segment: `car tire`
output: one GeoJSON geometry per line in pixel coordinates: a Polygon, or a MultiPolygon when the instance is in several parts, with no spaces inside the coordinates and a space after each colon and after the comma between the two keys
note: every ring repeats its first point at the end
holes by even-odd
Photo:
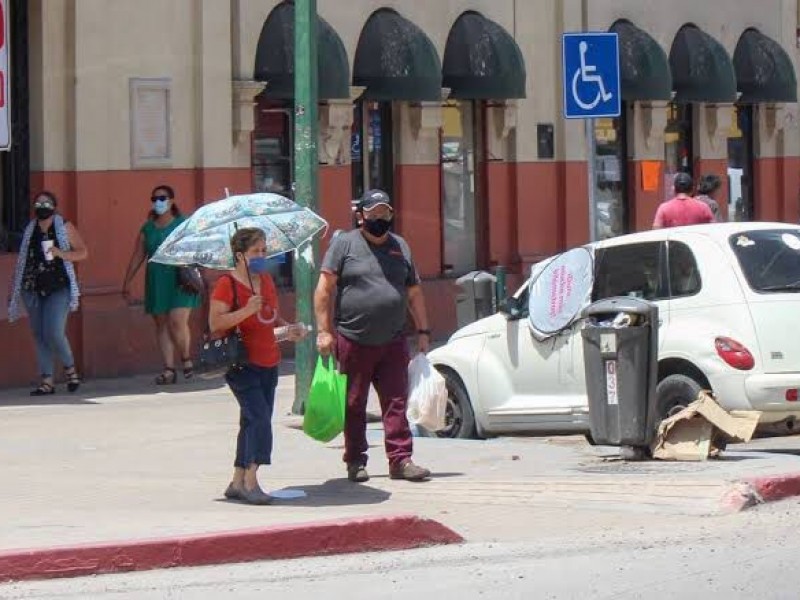
{"type": "Polygon", "coordinates": [[[453,372],[447,369],[440,369],[440,373],[445,377],[448,393],[448,403],[446,415],[446,428],[436,432],[422,432],[425,437],[433,437],[451,439],[478,439],[474,413],[467,393],[459,377],[453,372]]]}
{"type": "Polygon", "coordinates": [[[656,415],[659,422],[675,414],[696,400],[703,387],[695,380],[685,375],[678,374],[674,374],[666,377],[658,383],[656,390],[656,415]]]}

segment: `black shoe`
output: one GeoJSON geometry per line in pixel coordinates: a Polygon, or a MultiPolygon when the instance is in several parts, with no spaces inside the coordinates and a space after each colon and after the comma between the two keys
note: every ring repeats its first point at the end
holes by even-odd
{"type": "Polygon", "coordinates": [[[56,392],[54,386],[50,383],[46,382],[42,382],[38,387],[30,392],[30,396],[39,396],[52,395],[56,392]]]}
{"type": "Polygon", "coordinates": [[[359,483],[364,483],[368,481],[370,477],[364,465],[358,464],[349,464],[347,468],[348,479],[352,482],[359,483]]]}
{"type": "Polygon", "coordinates": [[[70,393],[76,392],[79,388],[81,384],[80,378],[75,367],[71,367],[73,368],[65,369],[65,375],[67,383],[67,388],[70,393]]]}

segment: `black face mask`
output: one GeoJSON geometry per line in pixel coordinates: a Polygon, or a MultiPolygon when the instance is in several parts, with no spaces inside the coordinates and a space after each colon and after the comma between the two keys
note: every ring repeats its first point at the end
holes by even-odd
{"type": "Polygon", "coordinates": [[[42,221],[47,219],[54,215],[55,210],[52,208],[41,207],[35,209],[35,214],[38,220],[42,221]]]}
{"type": "Polygon", "coordinates": [[[376,219],[372,220],[366,218],[363,222],[363,229],[375,237],[381,237],[388,233],[391,227],[391,222],[383,219],[376,219]]]}

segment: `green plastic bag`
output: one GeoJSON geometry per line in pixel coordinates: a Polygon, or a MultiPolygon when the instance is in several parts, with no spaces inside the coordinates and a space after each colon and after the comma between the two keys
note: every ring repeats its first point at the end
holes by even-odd
{"type": "Polygon", "coordinates": [[[317,362],[304,412],[303,429],[308,436],[320,442],[330,442],[344,430],[347,387],[347,376],[338,372],[333,359],[329,358],[326,365],[322,357],[318,357],[317,362]]]}

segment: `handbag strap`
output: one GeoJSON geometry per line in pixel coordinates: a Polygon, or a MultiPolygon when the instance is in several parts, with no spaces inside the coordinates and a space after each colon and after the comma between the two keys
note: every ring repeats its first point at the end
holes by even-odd
{"type": "Polygon", "coordinates": [[[235,311],[239,309],[238,295],[236,282],[232,275],[225,276],[229,279],[232,289],[233,300],[232,311],[235,311]]]}

